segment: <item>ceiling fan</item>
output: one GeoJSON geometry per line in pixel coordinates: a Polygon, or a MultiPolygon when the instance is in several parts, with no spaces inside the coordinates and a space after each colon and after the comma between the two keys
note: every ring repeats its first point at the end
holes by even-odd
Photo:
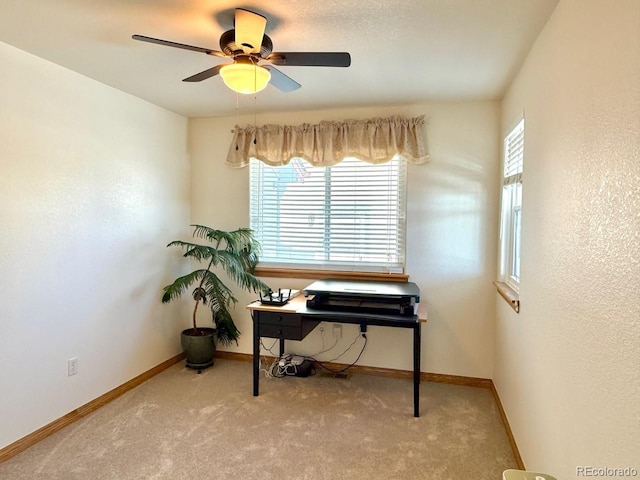
{"type": "Polygon", "coordinates": [[[223,33],[220,38],[220,51],[135,34],[131,38],[141,41],[199,52],[214,56],[234,59],[232,63],[218,65],[184,79],[183,82],[198,82],[220,74],[228,87],[239,93],[254,93],[263,89],[269,83],[285,93],[298,89],[301,85],[274,66],[300,66],[349,67],[352,60],[348,52],[273,52],[272,40],[264,33],[267,21],[264,16],[245,9],[237,8],[235,11],[234,28],[223,33]]]}

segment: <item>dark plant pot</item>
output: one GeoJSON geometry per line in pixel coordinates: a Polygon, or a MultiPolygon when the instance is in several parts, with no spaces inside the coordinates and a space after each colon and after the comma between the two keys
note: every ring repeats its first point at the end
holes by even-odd
{"type": "Polygon", "coordinates": [[[196,329],[190,328],[182,331],[181,336],[181,344],[185,354],[187,367],[200,370],[213,365],[216,348],[216,330],[213,328],[200,328],[196,329]]]}

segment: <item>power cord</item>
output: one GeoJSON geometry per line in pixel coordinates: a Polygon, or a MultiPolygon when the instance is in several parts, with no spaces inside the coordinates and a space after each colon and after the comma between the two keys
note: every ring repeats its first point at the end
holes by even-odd
{"type": "MultiPolygon", "coordinates": [[[[338,344],[338,338],[336,338],[333,344],[328,348],[324,349],[324,331],[321,331],[322,346],[320,351],[312,355],[297,355],[304,359],[317,364],[325,370],[335,375],[342,373],[356,364],[361,357],[367,345],[366,327],[361,326],[361,330],[348,347],[341,353],[333,359],[324,361],[316,360],[316,356],[331,350],[338,344]],[[350,364],[339,370],[333,370],[324,364],[335,362],[345,355],[357,342],[361,336],[364,340],[362,347],[355,360],[350,364]]],[[[265,377],[282,378],[286,376],[295,376],[298,371],[297,366],[289,361],[295,355],[289,354],[285,354],[281,357],[272,351],[280,339],[274,339],[273,343],[269,348],[265,345],[262,339],[260,339],[260,344],[263,349],[271,353],[273,360],[268,363],[268,368],[262,368],[263,359],[261,354],[259,360],[259,370],[265,373],[265,377]],[[281,365],[283,359],[286,361],[281,365]]],[[[315,369],[312,369],[310,375],[316,374],[315,369]]]]}
{"type": "Polygon", "coordinates": [[[316,372],[312,365],[310,365],[308,357],[287,353],[289,354],[285,354],[273,364],[272,369],[271,376],[279,378],[287,376],[296,376],[307,377],[315,374],[316,372]]]}
{"type": "Polygon", "coordinates": [[[342,373],[356,364],[360,358],[366,347],[367,343],[367,339],[366,332],[361,331],[354,339],[347,349],[339,355],[333,359],[326,361],[319,361],[312,357],[304,357],[316,363],[325,370],[335,375],[336,374],[342,373]],[[350,364],[339,370],[333,370],[324,364],[333,362],[339,359],[349,351],[356,343],[361,336],[364,340],[363,345],[356,359],[350,364]]]}
{"type": "MultiPolygon", "coordinates": [[[[318,352],[314,354],[307,356],[307,358],[312,358],[316,356],[327,352],[331,350],[337,345],[338,341],[338,337],[335,337],[333,344],[329,347],[325,349],[324,346],[325,346],[324,331],[321,327],[321,339],[322,343],[321,350],[318,352]]],[[[311,361],[315,361],[315,358],[314,360],[311,361]]]]}
{"type": "MultiPolygon", "coordinates": [[[[269,362],[267,362],[268,366],[267,368],[262,368],[263,357],[261,354],[259,357],[259,370],[265,373],[265,377],[277,377],[278,375],[273,373],[278,370],[274,367],[277,367],[280,359],[278,357],[272,350],[278,342],[280,340],[275,339],[273,344],[269,347],[267,347],[260,338],[260,344],[263,349],[267,351],[272,355],[274,359],[269,362]]],[[[266,362],[266,355],[265,360],[266,362]]]]}

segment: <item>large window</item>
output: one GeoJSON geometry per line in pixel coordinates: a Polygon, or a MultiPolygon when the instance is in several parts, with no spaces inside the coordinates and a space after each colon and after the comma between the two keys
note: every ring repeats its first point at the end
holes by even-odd
{"type": "Polygon", "coordinates": [[[523,118],[506,137],[504,143],[504,161],[501,224],[501,280],[518,293],[520,282],[520,263],[521,241],[522,209],[522,180],[524,153],[524,119],[523,118]]]}
{"type": "Polygon", "coordinates": [[[400,273],[404,271],[406,191],[406,161],[395,156],[390,162],[374,165],[350,157],[331,167],[316,167],[299,158],[292,159],[288,165],[272,167],[254,159],[250,162],[250,224],[262,246],[260,266],[272,267],[400,273]]]}

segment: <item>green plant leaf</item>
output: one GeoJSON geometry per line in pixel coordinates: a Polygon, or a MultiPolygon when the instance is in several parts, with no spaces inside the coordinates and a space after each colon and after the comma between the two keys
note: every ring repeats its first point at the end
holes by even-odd
{"type": "Polygon", "coordinates": [[[228,345],[233,341],[237,342],[240,333],[232,319],[230,313],[226,310],[222,310],[216,314],[215,321],[218,339],[222,344],[228,345]]]}
{"type": "Polygon", "coordinates": [[[192,284],[197,283],[192,296],[196,302],[196,309],[194,309],[194,321],[198,302],[208,303],[214,323],[218,331],[218,340],[224,344],[236,342],[240,333],[237,328],[229,310],[238,302],[232,291],[213,270],[219,268],[235,283],[244,290],[255,292],[269,292],[269,286],[253,275],[259,259],[260,246],[253,235],[253,231],[247,227],[231,231],[218,230],[202,225],[193,225],[193,238],[200,238],[212,244],[207,245],[177,240],[169,243],[168,247],[178,247],[184,250],[183,257],[207,263],[207,268],[198,270],[177,279],[172,284],[165,287],[162,301],[166,303],[181,296],[192,284]]]}
{"type": "Polygon", "coordinates": [[[164,287],[163,291],[162,302],[167,303],[178,298],[195,282],[200,281],[207,272],[207,270],[200,269],[178,278],[171,284],[164,287]]]}

